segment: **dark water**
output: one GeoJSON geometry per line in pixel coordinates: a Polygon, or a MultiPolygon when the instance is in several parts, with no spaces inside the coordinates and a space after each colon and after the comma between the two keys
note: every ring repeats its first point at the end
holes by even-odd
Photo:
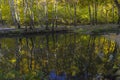
{"type": "Polygon", "coordinates": [[[72,33],[63,34],[65,33],[61,34],[49,34],[33,36],[22,37],[4,38],[0,38],[0,80],[40,80],[45,79],[43,80],[48,80],[49,74],[51,70],[55,70],[58,75],[62,72],[66,73],[66,76],[71,79],[68,80],[80,80],[80,78],[82,78],[81,80],[92,80],[96,75],[100,73],[101,74],[107,75],[110,73],[112,74],[114,68],[118,68],[120,63],[120,49],[117,43],[102,36],[95,36],[78,34],[72,33]]]}

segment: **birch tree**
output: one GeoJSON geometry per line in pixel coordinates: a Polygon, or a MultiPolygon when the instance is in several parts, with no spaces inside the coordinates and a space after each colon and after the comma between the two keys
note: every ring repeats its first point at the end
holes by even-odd
{"type": "Polygon", "coordinates": [[[30,0],[30,6],[29,4],[30,8],[29,6],[30,18],[30,29],[33,29],[34,27],[34,11],[33,10],[34,0],[30,0]]]}
{"type": "Polygon", "coordinates": [[[37,9],[36,9],[38,21],[38,25],[39,23],[41,27],[43,27],[42,18],[43,14],[43,10],[40,8],[42,7],[39,0],[36,0],[37,9]]]}
{"type": "Polygon", "coordinates": [[[88,2],[88,6],[89,14],[90,24],[92,24],[92,18],[91,9],[91,5],[89,0],[88,2]]]}
{"type": "Polygon", "coordinates": [[[74,7],[74,26],[76,26],[77,22],[77,0],[75,0],[74,5],[73,3],[74,7]]]}
{"type": "Polygon", "coordinates": [[[95,0],[94,4],[95,12],[95,22],[94,20],[95,24],[97,24],[97,17],[98,13],[97,15],[98,11],[98,0],[95,0]]]}
{"type": "Polygon", "coordinates": [[[20,23],[20,17],[19,8],[18,1],[20,0],[16,0],[15,6],[14,10],[15,8],[15,15],[18,28],[21,28],[20,23]]]}
{"type": "Polygon", "coordinates": [[[12,16],[13,21],[16,26],[17,24],[17,28],[21,28],[19,18],[16,8],[16,6],[14,0],[9,0],[10,9],[12,16]]]}
{"type": "Polygon", "coordinates": [[[57,27],[57,0],[54,0],[53,9],[53,19],[52,23],[53,21],[52,30],[54,30],[54,27],[57,27]]]}
{"type": "Polygon", "coordinates": [[[45,9],[44,13],[45,11],[45,15],[46,27],[46,31],[48,28],[48,11],[47,2],[48,1],[44,0],[44,11],[45,9]]]}

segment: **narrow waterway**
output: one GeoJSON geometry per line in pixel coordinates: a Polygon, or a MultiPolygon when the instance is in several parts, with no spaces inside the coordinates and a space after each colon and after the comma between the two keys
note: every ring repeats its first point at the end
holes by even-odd
{"type": "Polygon", "coordinates": [[[34,36],[36,35],[31,36],[21,37],[8,37],[0,38],[0,78],[5,80],[9,79],[14,80],[19,80],[17,79],[24,80],[39,80],[46,79],[48,80],[50,72],[54,70],[58,76],[59,75],[63,72],[66,74],[67,79],[70,78],[70,80],[80,80],[80,78],[84,79],[92,80],[96,75],[100,73],[101,74],[108,75],[108,73],[115,74],[111,71],[115,68],[119,67],[120,63],[120,50],[119,46],[120,44],[115,39],[113,40],[110,37],[116,37],[115,36],[117,35],[109,35],[110,36],[106,35],[92,36],[94,35],[87,35],[72,33],[60,33],[58,34],[50,34],[40,35],[34,36]]]}

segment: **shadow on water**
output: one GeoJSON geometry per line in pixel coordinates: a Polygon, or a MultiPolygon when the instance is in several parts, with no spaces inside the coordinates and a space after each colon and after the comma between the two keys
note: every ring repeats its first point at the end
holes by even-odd
{"type": "Polygon", "coordinates": [[[51,34],[41,35],[26,37],[3,38],[0,39],[0,76],[1,80],[9,80],[7,79],[16,80],[48,80],[52,77],[56,77],[55,80],[91,80],[102,77],[111,78],[110,76],[115,76],[115,71],[119,68],[120,64],[120,49],[116,42],[109,40],[102,36],[95,36],[87,35],[72,33],[67,34],[63,33],[65,34],[51,34]]]}

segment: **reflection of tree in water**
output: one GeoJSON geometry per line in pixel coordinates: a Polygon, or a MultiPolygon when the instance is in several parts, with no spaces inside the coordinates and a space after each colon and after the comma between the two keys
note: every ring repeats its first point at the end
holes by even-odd
{"type": "MultiPolygon", "coordinates": [[[[12,71],[14,67],[15,69],[19,74],[20,75],[25,75],[29,73],[32,75],[37,75],[39,71],[42,71],[46,73],[47,76],[48,72],[54,69],[59,73],[59,72],[64,71],[68,74],[72,75],[76,75],[81,76],[79,75],[89,74],[94,75],[97,73],[107,73],[111,66],[112,69],[117,63],[118,65],[117,60],[120,60],[119,58],[119,54],[117,53],[120,53],[119,49],[116,43],[112,41],[108,40],[101,36],[101,37],[96,36],[84,35],[72,33],[68,34],[53,34],[51,35],[49,34],[31,37],[21,38],[11,39],[7,40],[5,44],[6,44],[10,51],[6,51],[6,54],[4,55],[4,59],[2,63],[0,63],[1,67],[3,70],[1,71],[5,71],[4,73],[11,70],[12,71]],[[10,43],[15,43],[15,45],[14,45],[10,43]],[[3,67],[3,65],[6,66],[8,67],[3,67]],[[13,49],[9,48],[11,47],[15,49],[13,49]],[[8,64],[11,63],[13,64],[8,64]],[[9,65],[9,70],[8,68],[9,65]]],[[[1,50],[5,50],[7,49],[3,49],[1,50]]]]}

